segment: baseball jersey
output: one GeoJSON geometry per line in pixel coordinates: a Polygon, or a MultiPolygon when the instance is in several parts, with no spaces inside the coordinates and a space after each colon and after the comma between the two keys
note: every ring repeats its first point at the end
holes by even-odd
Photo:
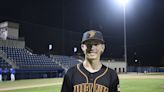
{"type": "Polygon", "coordinates": [[[82,63],[81,64],[77,64],[79,65],[73,67],[69,69],[64,77],[63,83],[62,86],[61,92],[120,92],[119,84],[119,80],[117,74],[114,70],[111,69],[106,67],[107,66],[102,65],[101,69],[99,71],[92,73],[91,73],[85,69],[82,63]]]}

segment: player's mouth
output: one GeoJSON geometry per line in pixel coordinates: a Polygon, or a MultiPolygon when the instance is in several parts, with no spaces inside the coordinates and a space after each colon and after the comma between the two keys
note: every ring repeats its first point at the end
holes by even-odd
{"type": "Polygon", "coordinates": [[[91,52],[87,53],[91,56],[93,56],[98,53],[95,52],[91,52]]]}

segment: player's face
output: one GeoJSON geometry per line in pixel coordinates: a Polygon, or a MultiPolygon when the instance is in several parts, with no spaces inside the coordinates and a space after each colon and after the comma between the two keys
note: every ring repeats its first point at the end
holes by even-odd
{"type": "Polygon", "coordinates": [[[86,58],[91,60],[100,59],[100,57],[103,52],[105,48],[105,46],[106,45],[102,44],[102,42],[95,40],[88,40],[90,41],[86,41],[83,45],[82,43],[82,49],[84,53],[86,58]]]}

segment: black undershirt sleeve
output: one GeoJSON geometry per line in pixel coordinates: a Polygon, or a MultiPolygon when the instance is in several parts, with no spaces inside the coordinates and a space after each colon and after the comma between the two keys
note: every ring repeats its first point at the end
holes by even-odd
{"type": "Polygon", "coordinates": [[[70,77],[68,74],[68,72],[64,77],[62,86],[61,91],[62,92],[73,92],[73,87],[72,89],[70,77]]]}
{"type": "Polygon", "coordinates": [[[111,82],[112,80],[111,86],[109,92],[120,92],[119,80],[118,76],[116,72],[113,72],[113,73],[112,77],[113,75],[111,82]]]}

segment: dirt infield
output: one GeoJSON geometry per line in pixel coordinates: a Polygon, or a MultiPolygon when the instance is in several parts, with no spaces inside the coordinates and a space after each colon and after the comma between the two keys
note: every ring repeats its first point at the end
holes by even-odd
{"type": "Polygon", "coordinates": [[[151,75],[140,73],[134,73],[130,74],[119,74],[119,78],[122,79],[164,79],[164,75],[151,75]]]}

